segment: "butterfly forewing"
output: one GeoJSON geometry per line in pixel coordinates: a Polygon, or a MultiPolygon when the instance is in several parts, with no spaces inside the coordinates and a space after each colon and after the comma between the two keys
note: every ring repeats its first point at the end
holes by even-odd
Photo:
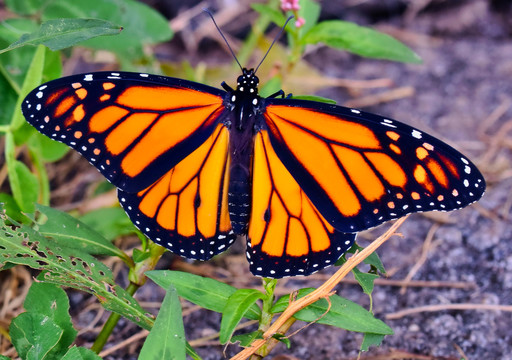
{"type": "Polygon", "coordinates": [[[226,114],[223,104],[223,91],[183,80],[144,74],[99,72],[68,77],[52,81],[39,87],[30,93],[23,102],[22,109],[27,121],[44,134],[77,150],[99,169],[104,176],[117,187],[130,192],[136,192],[149,186],[194,150],[211,135],[216,125],[226,114]]]}
{"type": "Polygon", "coordinates": [[[301,188],[331,225],[340,231],[353,232],[364,230],[386,221],[414,212],[434,210],[451,210],[463,207],[479,199],[484,192],[485,182],[477,168],[459,152],[432,136],[399,122],[356,110],[314,102],[284,99],[268,99],[264,115],[269,132],[270,141],[279,158],[297,181],[301,188]]]}

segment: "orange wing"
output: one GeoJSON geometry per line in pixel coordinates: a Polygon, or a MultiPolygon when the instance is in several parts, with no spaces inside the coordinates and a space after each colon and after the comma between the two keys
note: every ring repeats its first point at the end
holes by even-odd
{"type": "Polygon", "coordinates": [[[251,272],[256,275],[275,278],[297,275],[307,275],[324,268],[335,263],[342,254],[352,245],[356,234],[343,233],[336,230],[326,221],[279,159],[271,146],[267,132],[263,131],[256,134],[254,148],[252,196],[252,208],[248,233],[248,247],[247,256],[250,263],[251,272]]]}
{"type": "Polygon", "coordinates": [[[479,199],[485,190],[485,181],[477,168],[459,152],[432,136],[399,122],[356,110],[314,102],[289,99],[268,99],[264,115],[271,145],[279,158],[317,209],[335,229],[345,232],[357,232],[412,212],[436,210],[451,210],[463,207],[479,199]]]}
{"type": "Polygon", "coordinates": [[[217,254],[226,250],[237,237],[232,230],[228,211],[227,192],[229,176],[229,162],[228,153],[229,133],[225,125],[218,125],[215,131],[202,145],[169,171],[153,184],[137,193],[129,193],[118,189],[118,197],[122,206],[136,226],[155,242],[182,256],[200,260],[206,260],[217,254]]]}
{"type": "Polygon", "coordinates": [[[22,109],[27,121],[44,134],[77,150],[99,169],[104,176],[117,187],[130,192],[136,192],[149,186],[203,143],[211,134],[226,114],[223,104],[224,91],[203,85],[178,79],[145,74],[100,72],[91,74],[76,75],[55,80],[38,87],[27,96],[22,105],[22,109]]]}

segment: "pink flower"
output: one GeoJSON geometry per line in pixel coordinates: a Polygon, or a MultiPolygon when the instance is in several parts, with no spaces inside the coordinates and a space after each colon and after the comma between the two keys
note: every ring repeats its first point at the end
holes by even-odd
{"type": "Polygon", "coordinates": [[[299,0],[281,0],[281,8],[284,12],[289,11],[297,11],[300,9],[299,0]]]}
{"type": "Polygon", "coordinates": [[[300,17],[296,20],[295,25],[298,28],[302,27],[305,23],[305,19],[301,17],[300,17]]]}

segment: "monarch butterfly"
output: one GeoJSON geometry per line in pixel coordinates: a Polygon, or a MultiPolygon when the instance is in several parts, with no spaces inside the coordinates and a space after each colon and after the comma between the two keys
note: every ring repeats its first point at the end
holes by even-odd
{"type": "Polygon", "coordinates": [[[235,89],[222,82],[223,90],[176,78],[129,72],[101,72],[70,76],[51,81],[33,90],[23,101],[22,110],[28,122],[43,134],[68,145],[82,154],[117,188],[119,201],[134,224],[153,241],[184,257],[205,260],[226,250],[240,234],[247,237],[247,256],[252,274],[274,278],[309,274],[335,263],[344,252],[352,246],[357,232],[413,212],[436,210],[446,211],[463,207],[477,200],[484,194],[485,182],[477,168],[463,155],[438,139],[398,121],[350,108],[275,95],[267,98],[258,96],[258,78],[253,70],[244,69],[235,89]]]}

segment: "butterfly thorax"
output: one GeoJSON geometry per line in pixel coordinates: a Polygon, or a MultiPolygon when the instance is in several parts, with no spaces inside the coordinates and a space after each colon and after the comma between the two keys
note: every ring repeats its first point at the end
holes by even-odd
{"type": "Polygon", "coordinates": [[[255,75],[253,69],[243,69],[243,75],[239,76],[237,80],[237,88],[229,93],[229,99],[233,115],[230,130],[231,134],[230,139],[230,179],[228,193],[228,197],[230,217],[232,226],[235,233],[242,234],[246,233],[249,219],[251,199],[249,194],[251,193],[251,169],[254,128],[259,109],[260,99],[257,88],[259,81],[255,75]]]}

